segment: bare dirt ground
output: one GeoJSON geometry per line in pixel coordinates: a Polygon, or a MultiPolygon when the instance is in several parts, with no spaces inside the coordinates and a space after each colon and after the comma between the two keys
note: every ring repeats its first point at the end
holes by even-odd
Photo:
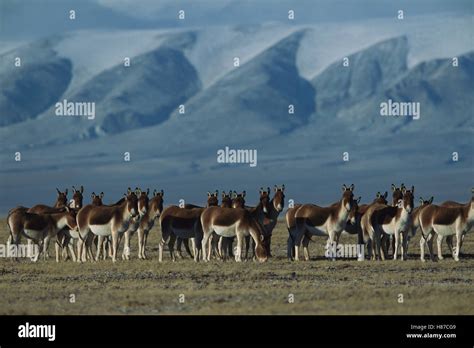
{"type": "MultiPolygon", "coordinates": [[[[55,262],[53,244],[50,248],[51,258],[34,263],[27,259],[16,260],[0,258],[0,314],[226,314],[474,314],[473,300],[474,296],[474,241],[471,235],[466,236],[461,262],[454,262],[444,245],[445,260],[422,263],[419,259],[419,234],[410,240],[409,261],[386,261],[326,260],[323,256],[324,239],[316,237],[310,245],[312,261],[289,262],[286,258],[287,230],[281,220],[275,230],[272,248],[274,257],[262,265],[252,261],[238,263],[231,261],[223,262],[215,260],[209,263],[194,263],[190,258],[171,262],[168,253],[161,264],[157,261],[158,241],[161,234],[158,227],[151,231],[148,244],[148,261],[137,260],[137,238],[132,238],[131,261],[119,261],[114,264],[109,260],[92,263],[55,262]],[[71,303],[72,294],[76,302],[71,303]]],[[[6,243],[8,233],[4,218],[0,222],[0,243],[6,243]]],[[[356,243],[356,237],[342,237],[342,243],[356,243]]]]}

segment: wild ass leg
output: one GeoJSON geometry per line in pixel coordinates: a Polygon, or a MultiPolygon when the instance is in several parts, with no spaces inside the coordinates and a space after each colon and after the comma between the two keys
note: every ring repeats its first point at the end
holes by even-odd
{"type": "Polygon", "coordinates": [[[443,260],[444,259],[442,253],[442,243],[444,239],[444,237],[442,235],[438,234],[437,237],[437,255],[439,260],[443,260]]]}
{"type": "Polygon", "coordinates": [[[172,233],[170,236],[168,244],[169,252],[170,252],[170,256],[173,262],[177,261],[176,260],[176,257],[174,251],[174,247],[176,239],[176,236],[172,233]]]}
{"type": "Polygon", "coordinates": [[[395,231],[394,235],[394,239],[395,243],[393,250],[393,259],[396,260],[398,256],[398,251],[400,243],[400,231],[395,231]]]}
{"type": "Polygon", "coordinates": [[[104,241],[104,237],[102,236],[98,236],[97,243],[97,247],[95,261],[97,261],[101,258],[100,257],[102,250],[104,241]]]}
{"type": "Polygon", "coordinates": [[[308,246],[311,239],[307,236],[305,235],[303,238],[302,244],[304,257],[305,261],[309,261],[310,259],[309,250],[308,246]]]}
{"type": "Polygon", "coordinates": [[[128,229],[124,234],[124,246],[122,254],[122,259],[125,260],[129,260],[130,258],[130,243],[131,233],[128,229]]]}
{"type": "Polygon", "coordinates": [[[238,231],[236,234],[237,243],[237,247],[235,256],[235,260],[236,262],[240,262],[242,261],[243,247],[243,242],[244,236],[242,232],[238,231]]]}

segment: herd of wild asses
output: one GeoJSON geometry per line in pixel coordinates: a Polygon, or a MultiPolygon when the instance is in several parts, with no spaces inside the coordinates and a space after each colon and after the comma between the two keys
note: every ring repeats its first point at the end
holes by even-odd
{"type": "MultiPolygon", "coordinates": [[[[57,199],[54,206],[39,204],[30,208],[19,206],[9,211],[7,221],[10,231],[8,243],[18,246],[22,235],[40,247],[34,259],[36,262],[41,253],[46,259],[50,240],[55,237],[56,261],[70,259],[80,262],[111,258],[115,263],[120,242],[124,236],[122,258],[128,260],[130,256],[130,239],[137,231],[138,239],[138,259],[146,259],[147,236],[157,220],[161,228],[161,240],[159,244],[159,262],[163,260],[163,248],[167,242],[172,259],[183,258],[181,251],[183,244],[189,256],[196,260],[208,261],[213,258],[225,260],[232,256],[237,262],[251,258],[262,262],[271,257],[271,245],[272,233],[284,208],[285,196],[285,186],[274,186],[273,196],[270,188],[260,189],[258,206],[246,206],[246,192],[222,192],[220,206],[218,191],[208,192],[206,207],[189,204],[172,205],[164,208],[164,192],[155,190],[150,195],[150,190],[129,189],[119,201],[111,205],[105,205],[102,201],[104,194],[91,194],[91,204],[83,205],[84,187],[77,189],[73,186],[72,198],[68,201],[68,189],[61,191],[57,189],[57,199]],[[76,240],[77,249],[73,248],[76,240]]],[[[390,204],[387,200],[388,193],[377,193],[371,203],[360,204],[361,197],[354,198],[354,185],[343,185],[340,199],[332,205],[324,207],[313,204],[291,204],[287,211],[285,220],[288,230],[287,255],[290,260],[299,260],[299,248],[302,246],[305,260],[309,260],[308,244],[313,236],[327,236],[327,245],[338,243],[342,232],[358,236],[358,245],[367,245],[368,258],[386,260],[391,246],[394,259],[406,260],[408,241],[419,230],[421,258],[423,262],[427,243],[431,260],[435,260],[433,252],[433,242],[436,235],[438,250],[438,259],[442,259],[441,245],[445,237],[454,259],[458,261],[464,236],[474,226],[474,188],[469,202],[463,203],[448,201],[438,205],[433,204],[433,197],[426,200],[420,197],[420,205],[414,208],[414,187],[396,186],[392,184],[392,200],[390,204]],[[453,248],[453,236],[457,238],[453,248]]],[[[365,259],[365,251],[359,258],[365,259]]]]}

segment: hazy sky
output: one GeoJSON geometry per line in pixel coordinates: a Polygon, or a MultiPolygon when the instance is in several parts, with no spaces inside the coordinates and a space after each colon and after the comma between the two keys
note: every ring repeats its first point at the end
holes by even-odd
{"type": "Polygon", "coordinates": [[[362,20],[368,18],[394,16],[398,9],[403,9],[408,16],[440,12],[453,12],[461,14],[473,13],[474,1],[470,0],[304,0],[295,1],[291,0],[21,0],[0,0],[0,39],[6,40],[35,38],[71,30],[89,28],[115,28],[119,29],[152,28],[183,26],[197,26],[231,24],[235,25],[273,21],[287,21],[287,13],[290,8],[295,11],[297,24],[331,21],[362,20]],[[177,21],[177,12],[181,9],[186,10],[186,21],[177,21]],[[73,23],[68,18],[69,9],[75,9],[77,17],[73,23]]]}

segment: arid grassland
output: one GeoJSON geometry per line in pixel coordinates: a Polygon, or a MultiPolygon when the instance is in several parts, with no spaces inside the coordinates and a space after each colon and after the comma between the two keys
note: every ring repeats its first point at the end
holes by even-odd
{"type": "MultiPolygon", "coordinates": [[[[419,234],[410,241],[409,261],[370,261],[342,260],[330,261],[323,258],[323,238],[315,238],[310,245],[312,261],[289,262],[286,258],[286,246],[287,232],[282,221],[275,231],[272,248],[274,257],[262,265],[252,261],[242,263],[213,261],[209,263],[194,263],[190,258],[171,262],[168,252],[162,265],[157,262],[159,229],[153,228],[148,243],[149,260],[141,261],[136,257],[137,243],[136,235],[132,240],[132,260],[113,263],[110,259],[96,263],[77,264],[70,261],[57,263],[54,259],[54,246],[49,247],[51,258],[33,263],[28,259],[18,261],[0,258],[0,314],[7,314],[370,314],[474,314],[473,304],[474,294],[474,240],[471,235],[466,236],[461,262],[456,263],[452,259],[445,244],[444,249],[446,257],[443,261],[422,263],[419,259],[419,234]],[[289,303],[289,294],[294,295],[294,303],[289,303]],[[75,303],[70,302],[71,294],[75,295],[75,303]],[[403,303],[399,302],[401,293],[403,297],[403,303]]],[[[4,218],[0,226],[0,243],[6,243],[8,233],[4,218]]],[[[356,237],[342,237],[342,243],[356,243],[356,237]]]]}

